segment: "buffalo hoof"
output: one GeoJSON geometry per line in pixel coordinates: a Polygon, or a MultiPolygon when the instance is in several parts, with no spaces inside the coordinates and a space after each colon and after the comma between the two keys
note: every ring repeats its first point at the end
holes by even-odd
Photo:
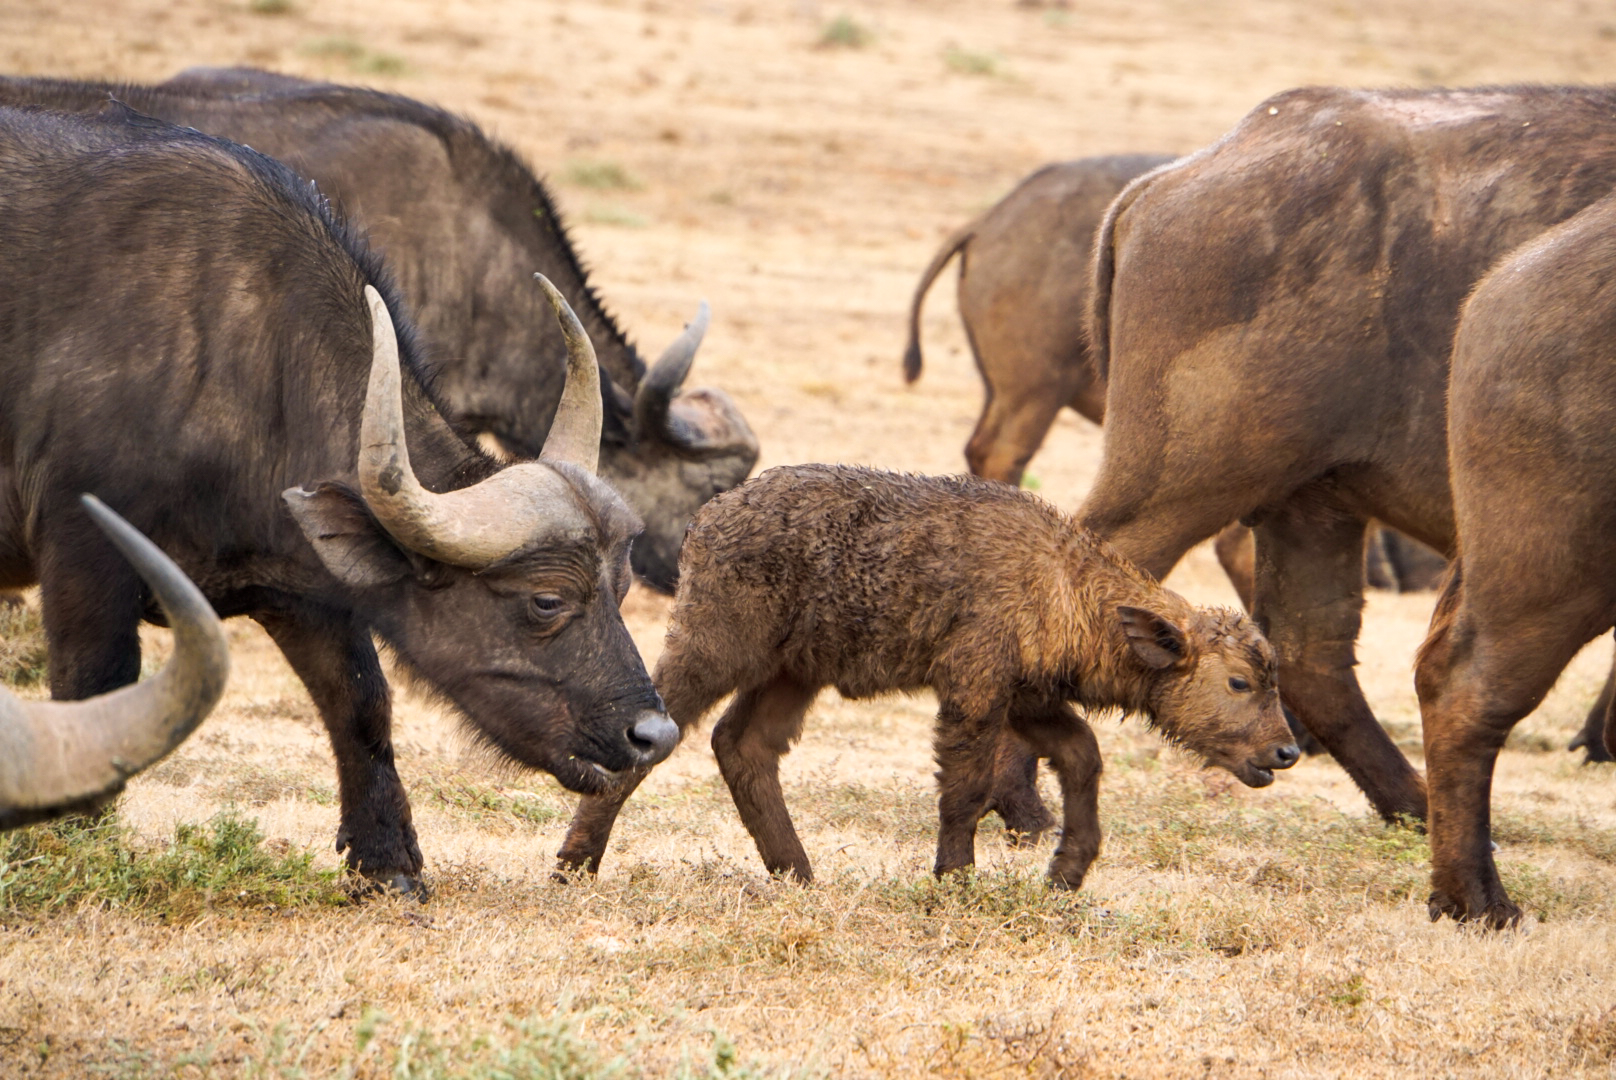
{"type": "Polygon", "coordinates": [[[1588,764],[1616,760],[1605,746],[1602,737],[1589,738],[1586,730],[1577,735],[1568,746],[1568,750],[1573,751],[1580,749],[1585,751],[1584,763],[1588,764]]]}
{"type": "Polygon", "coordinates": [[[1462,923],[1477,923],[1487,930],[1498,931],[1516,927],[1522,916],[1521,909],[1502,895],[1485,902],[1479,902],[1473,906],[1455,899],[1451,894],[1438,890],[1432,893],[1428,902],[1429,918],[1434,922],[1446,916],[1462,923]]]}
{"type": "Polygon", "coordinates": [[[1048,873],[1047,878],[1051,887],[1059,890],[1074,891],[1080,888],[1086,875],[1086,871],[1068,870],[1061,870],[1052,867],[1048,873]]]}
{"type": "Polygon", "coordinates": [[[415,874],[402,872],[378,875],[362,874],[355,877],[353,890],[356,900],[374,896],[399,896],[413,899],[425,904],[430,898],[430,891],[423,878],[415,874]]]}

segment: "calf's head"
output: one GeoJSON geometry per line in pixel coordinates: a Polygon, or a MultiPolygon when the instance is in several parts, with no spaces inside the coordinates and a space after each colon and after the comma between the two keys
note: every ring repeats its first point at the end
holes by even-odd
{"type": "Polygon", "coordinates": [[[653,588],[672,593],[678,579],[678,557],[686,527],[696,511],[712,497],[745,481],[755,464],[760,450],[757,438],[731,398],[721,390],[706,387],[681,390],[708,324],[710,311],[704,302],[695,319],[647,372],[634,396],[630,443],[606,445],[604,467],[614,486],[645,520],[645,532],[633,545],[633,569],[653,588]]]}
{"type": "Polygon", "coordinates": [[[1250,787],[1263,787],[1273,782],[1273,770],[1290,768],[1301,756],[1284,719],[1277,688],[1277,664],[1272,648],[1245,615],[1227,610],[1194,609],[1185,604],[1174,616],[1134,607],[1119,607],[1117,614],[1133,657],[1148,671],[1148,710],[1154,723],[1168,738],[1202,756],[1208,763],[1225,768],[1250,787]]]}
{"type": "Polygon", "coordinates": [[[522,764],[545,769],[574,791],[598,791],[621,770],[652,765],[664,759],[679,740],[617,610],[630,582],[629,549],[640,522],[613,491],[596,478],[601,411],[596,359],[579,322],[548,281],[541,280],[568,338],[567,386],[540,460],[506,467],[474,486],[437,495],[423,488],[412,469],[405,434],[398,350],[391,317],[379,295],[369,288],[374,354],[359,444],[359,490],[331,481],[283,495],[328,570],[348,587],[358,609],[416,672],[464,713],[479,736],[522,764]]]}

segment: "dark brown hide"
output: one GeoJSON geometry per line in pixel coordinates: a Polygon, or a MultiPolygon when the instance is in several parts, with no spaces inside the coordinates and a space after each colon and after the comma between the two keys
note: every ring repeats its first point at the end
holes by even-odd
{"type": "Polygon", "coordinates": [[[1109,210],[1097,247],[1091,329],[1096,367],[1109,381],[1103,463],[1079,518],[1151,573],[1165,574],[1190,546],[1240,518],[1256,522],[1254,611],[1278,653],[1286,701],[1388,819],[1426,814],[1424,782],[1373,719],[1353,672],[1360,619],[1364,526],[1373,517],[1449,555],[1455,534],[1446,463],[1445,396],[1449,347],[1462,298],[1497,258],[1598,199],[1616,180],[1616,89],[1520,87],[1455,91],[1296,90],[1269,99],[1214,145],[1132,184],[1109,210]]]}
{"type": "Polygon", "coordinates": [[[656,588],[672,592],[679,543],[692,512],[708,497],[745,479],[757,459],[757,440],[729,396],[710,387],[678,391],[687,368],[661,390],[660,408],[638,408],[636,398],[650,381],[645,363],[593,290],[550,193],[517,154],[490,138],[469,120],[407,98],[358,88],[310,83],[262,72],[227,68],[216,80],[195,72],[162,87],[39,79],[0,79],[0,105],[36,104],[67,111],[94,111],[113,96],[141,112],[252,146],[314,181],[383,256],[410,305],[435,387],[452,420],[469,434],[489,433],[516,457],[538,458],[562,392],[566,354],[553,317],[532,281],[534,272],[544,272],[572,302],[600,357],[605,411],[600,472],[642,517],[646,530],[632,548],[635,571],[656,588]],[[640,423],[640,412],[657,417],[657,423],[640,423]]]}
{"type": "MultiPolygon", "coordinates": [[[[821,687],[831,686],[850,699],[930,686],[941,699],[935,746],[940,780],[938,873],[973,864],[975,826],[989,801],[1001,733],[1008,726],[1051,763],[1063,789],[1063,836],[1049,871],[1055,884],[1077,888],[1099,849],[1096,790],[1101,766],[1094,734],[1070,705],[1140,714],[1169,738],[1258,787],[1298,757],[1279,707],[1272,652],[1250,621],[1237,611],[1197,609],[1127,563],[1105,544],[1029,493],[973,477],[931,478],[840,466],[808,465],[775,469],[708,504],[694,520],[681,560],[681,581],[657,678],[671,717],[688,730],[724,695],[736,696],[711,736],[719,765],[768,869],[810,880],[811,867],[789,819],[778,782],[778,760],[800,736],[805,713],[821,687]]],[[[596,855],[610,826],[604,814],[587,815],[596,855]]],[[[567,842],[587,851],[577,823],[567,842]]]]}
{"type": "Polygon", "coordinates": [[[1453,351],[1448,428],[1460,557],[1440,601],[1417,667],[1429,783],[1433,886],[1429,912],[1502,928],[1521,917],[1500,882],[1490,845],[1489,798],[1494,759],[1513,726],[1536,707],[1580,647],[1616,624],[1616,360],[1616,199],[1608,198],[1516,252],[1485,277],[1465,306],[1453,351]]]}

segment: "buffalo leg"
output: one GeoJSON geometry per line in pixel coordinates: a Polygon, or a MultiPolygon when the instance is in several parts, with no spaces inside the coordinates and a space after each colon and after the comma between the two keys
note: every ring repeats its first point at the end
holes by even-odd
{"type": "Polygon", "coordinates": [[[1599,695],[1587,714],[1583,728],[1570,744],[1568,749],[1575,750],[1580,748],[1586,751],[1586,762],[1601,762],[1615,760],[1605,741],[1606,721],[1616,694],[1616,662],[1612,668],[1599,695]]]}
{"type": "Polygon", "coordinates": [[[712,745],[721,771],[743,822],[754,840],[769,874],[788,874],[805,883],[813,880],[809,860],[790,819],[779,780],[779,761],[801,735],[804,716],[817,691],[783,677],[757,688],[740,692],[713,730],[712,745]]]}
{"type": "Polygon", "coordinates": [[[1030,388],[1011,387],[1000,389],[989,385],[987,401],[965,451],[968,465],[972,474],[1014,485],[1020,484],[1027,464],[1040,447],[1063,403],[1057,392],[1046,386],[1030,388]]]}
{"type": "Polygon", "coordinates": [[[1364,698],[1355,674],[1355,643],[1360,628],[1363,597],[1362,556],[1366,521],[1334,503],[1327,493],[1305,489],[1285,505],[1264,515],[1256,529],[1256,572],[1253,613],[1278,654],[1281,695],[1306,728],[1319,739],[1364,792],[1377,812],[1386,820],[1426,817],[1426,795],[1424,781],[1379,725],[1364,698]]]}
{"type": "MultiPolygon", "coordinates": [[[[735,678],[722,657],[710,656],[692,648],[688,637],[672,639],[658,664],[653,680],[664,700],[667,713],[683,734],[695,725],[718,700],[735,687],[735,678]]],[[[559,872],[568,873],[583,871],[598,873],[614,825],[623,805],[648,775],[648,770],[632,770],[612,789],[582,797],[557,857],[559,872]]]]}
{"type": "Polygon", "coordinates": [[[1061,785],[1063,805],[1062,835],[1047,873],[1052,884],[1061,888],[1078,889],[1100,850],[1101,836],[1098,814],[1098,794],[1102,765],[1098,743],[1089,724],[1064,702],[1046,702],[1034,707],[1021,706],[1011,712],[1010,723],[1041,755],[1047,757],[1061,785]]]}
{"type": "Polygon", "coordinates": [[[391,740],[390,693],[367,629],[343,614],[302,610],[292,613],[256,614],[308,690],[328,731],[338,768],[341,817],[336,846],[353,870],[382,885],[424,897],[425,889],[420,876],[423,860],[416,838],[407,796],[396,771],[391,740]]]}
{"type": "Polygon", "coordinates": [[[984,813],[997,812],[1003,821],[1011,847],[1027,847],[1035,845],[1042,835],[1055,822],[1037,790],[1038,758],[1015,733],[1007,730],[1001,737],[995,757],[993,791],[984,813]]]}
{"type": "Polygon", "coordinates": [[[1524,590],[1491,590],[1491,604],[1468,604],[1462,579],[1452,578],[1433,619],[1431,634],[1422,648],[1416,674],[1430,782],[1430,833],[1433,867],[1429,911],[1433,920],[1444,915],[1498,929],[1514,924],[1522,912],[1508,898],[1497,872],[1490,837],[1490,788],[1497,755],[1514,725],[1537,706],[1571,658],[1610,618],[1587,594],[1566,603],[1563,592],[1540,590],[1549,603],[1524,596],[1524,590]]]}
{"type": "Polygon", "coordinates": [[[83,519],[83,529],[61,530],[48,543],[39,560],[42,616],[48,651],[51,695],[58,700],[78,700],[109,692],[139,679],[141,651],[138,630],[141,614],[141,582],[128,562],[90,525],[89,518],[77,506],[51,514],[59,519],[83,519]]]}
{"type": "Polygon", "coordinates": [[[939,788],[939,835],[934,872],[937,876],[975,864],[974,843],[977,823],[983,815],[993,793],[996,761],[1004,729],[1002,724],[991,725],[963,715],[954,704],[945,702],[939,714],[935,747],[939,788]]]}

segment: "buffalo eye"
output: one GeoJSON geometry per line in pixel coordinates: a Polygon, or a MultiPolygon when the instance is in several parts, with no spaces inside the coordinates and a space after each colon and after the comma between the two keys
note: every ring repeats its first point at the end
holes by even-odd
{"type": "Polygon", "coordinates": [[[529,611],[536,620],[543,623],[552,621],[566,611],[568,606],[563,598],[555,594],[543,593],[532,596],[529,602],[529,611]]]}
{"type": "Polygon", "coordinates": [[[1236,676],[1230,678],[1228,682],[1230,689],[1239,692],[1245,692],[1251,689],[1250,683],[1244,678],[1236,676]]]}

